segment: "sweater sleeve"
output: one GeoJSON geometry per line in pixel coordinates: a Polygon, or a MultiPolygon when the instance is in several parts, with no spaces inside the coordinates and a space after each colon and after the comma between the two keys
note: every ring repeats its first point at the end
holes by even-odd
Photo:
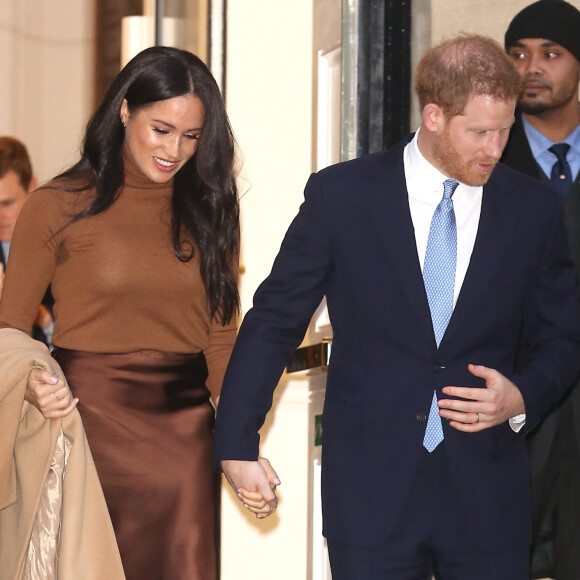
{"type": "Polygon", "coordinates": [[[207,386],[210,392],[212,400],[214,401],[220,396],[223,379],[236,337],[237,331],[235,323],[231,323],[223,327],[219,322],[214,322],[212,325],[209,344],[207,348],[204,352],[206,357],[208,368],[208,375],[207,386]]]}
{"type": "MultiPolygon", "coordinates": [[[[208,346],[204,351],[208,367],[208,375],[207,386],[210,392],[212,401],[215,403],[220,395],[222,386],[223,379],[225,374],[237,335],[237,322],[234,316],[234,320],[224,326],[219,320],[213,319],[211,323],[210,333],[208,346]]],[[[232,267],[234,274],[237,278],[239,274],[239,257],[237,254],[233,261],[232,267]]]]}

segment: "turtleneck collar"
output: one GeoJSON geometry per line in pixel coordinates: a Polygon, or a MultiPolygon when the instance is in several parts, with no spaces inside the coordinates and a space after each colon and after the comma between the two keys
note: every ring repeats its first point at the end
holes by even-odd
{"type": "Polygon", "coordinates": [[[154,182],[143,173],[125,147],[123,147],[123,158],[125,177],[125,187],[146,190],[155,190],[164,193],[171,193],[173,189],[173,178],[167,182],[162,184],[154,182]]]}

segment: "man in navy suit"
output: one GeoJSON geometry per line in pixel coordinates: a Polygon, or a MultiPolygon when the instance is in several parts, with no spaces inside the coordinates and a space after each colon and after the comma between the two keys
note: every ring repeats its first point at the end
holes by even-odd
{"type": "Polygon", "coordinates": [[[423,113],[421,130],[388,151],[331,167],[309,178],[303,205],[288,231],[269,277],[257,290],[253,309],[245,316],[224,382],[215,431],[216,460],[248,508],[262,518],[275,507],[276,474],[259,456],[259,430],[270,407],[274,388],[291,352],[299,345],[315,308],[325,295],[334,332],[323,418],[322,488],[324,533],[328,541],[333,580],[428,579],[432,573],[442,580],[527,580],[530,533],[530,488],[525,435],[559,399],[579,370],[580,323],[574,268],[569,256],[559,199],[548,187],[498,164],[512,124],[521,81],[512,61],[498,44],[482,36],[462,36],[430,49],[418,66],[415,81],[423,113]],[[517,373],[513,372],[521,331],[532,345],[529,364],[517,373]]]}

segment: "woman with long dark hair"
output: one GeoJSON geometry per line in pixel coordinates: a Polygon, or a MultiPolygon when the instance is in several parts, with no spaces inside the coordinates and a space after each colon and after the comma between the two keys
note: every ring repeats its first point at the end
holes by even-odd
{"type": "Polygon", "coordinates": [[[213,410],[235,337],[235,318],[238,307],[237,268],[239,229],[234,167],[234,140],[218,87],[206,66],[190,52],[157,46],[141,52],[119,73],[88,125],[80,161],[29,197],[16,228],[0,308],[0,326],[29,332],[44,290],[51,283],[55,301],[54,356],[63,370],[69,387],[59,378],[35,368],[29,375],[26,398],[48,418],[64,417],[78,405],[110,513],[127,577],[132,580],[215,579],[215,479],[212,472],[211,445],[213,410]]]}

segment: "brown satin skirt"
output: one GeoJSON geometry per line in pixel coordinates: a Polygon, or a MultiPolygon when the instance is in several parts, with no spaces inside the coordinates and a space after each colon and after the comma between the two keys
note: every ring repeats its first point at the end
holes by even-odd
{"type": "Polygon", "coordinates": [[[212,468],[212,443],[213,411],[205,384],[207,368],[204,356],[147,351],[124,354],[101,354],[55,348],[53,355],[61,366],[74,395],[79,398],[79,409],[115,530],[127,580],[216,580],[216,480],[212,468]]]}

